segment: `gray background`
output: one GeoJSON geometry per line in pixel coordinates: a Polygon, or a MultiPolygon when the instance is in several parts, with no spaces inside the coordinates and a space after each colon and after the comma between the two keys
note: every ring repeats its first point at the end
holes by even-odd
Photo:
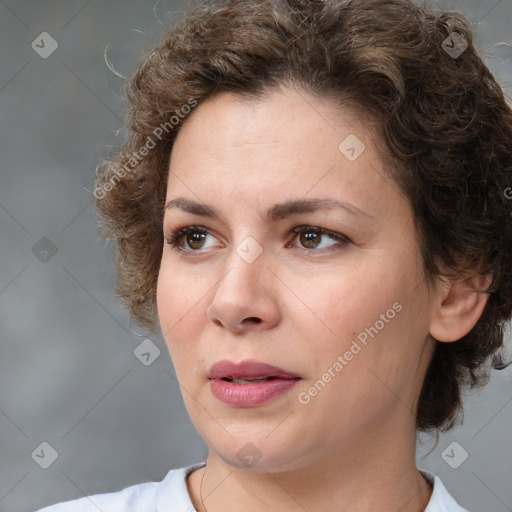
{"type": "MultiPolygon", "coordinates": [[[[0,145],[1,159],[0,216],[2,244],[0,283],[0,511],[31,511],[48,504],[98,492],[114,491],[139,482],[162,479],[169,469],[204,460],[208,451],[188,419],[164,342],[160,337],[150,337],[162,354],[147,367],[133,353],[147,335],[139,326],[132,325],[114,292],[115,270],[111,248],[98,239],[97,218],[92,196],[94,169],[99,161],[123,142],[122,122],[125,110],[122,94],[123,81],[108,70],[103,60],[103,49],[110,43],[112,63],[123,76],[132,72],[143,53],[173,22],[186,2],[143,0],[0,0],[0,145]],[[43,32],[47,32],[59,43],[56,51],[43,60],[30,45],[43,32]],[[48,442],[59,456],[46,470],[39,466],[50,461],[51,450],[40,443],[48,442]]],[[[467,398],[465,424],[440,437],[438,445],[424,435],[418,445],[418,465],[439,475],[454,497],[473,512],[512,511],[512,368],[494,374],[489,386],[467,398]],[[455,470],[445,460],[460,462],[464,449],[469,457],[455,470]]],[[[461,10],[473,21],[478,48],[511,97],[512,67],[512,0],[475,0],[464,2],[436,2],[437,6],[461,10]]]]}

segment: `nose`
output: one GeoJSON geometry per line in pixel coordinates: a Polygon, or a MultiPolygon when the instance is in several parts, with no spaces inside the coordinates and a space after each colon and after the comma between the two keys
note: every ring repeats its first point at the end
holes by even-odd
{"type": "Polygon", "coordinates": [[[212,301],[207,310],[207,316],[209,321],[218,326],[239,334],[251,329],[264,330],[276,325],[279,318],[279,311],[276,286],[278,281],[275,277],[275,271],[269,267],[270,260],[264,250],[253,260],[243,252],[243,244],[239,244],[238,251],[234,248],[232,252],[226,260],[225,272],[216,287],[212,301]]]}

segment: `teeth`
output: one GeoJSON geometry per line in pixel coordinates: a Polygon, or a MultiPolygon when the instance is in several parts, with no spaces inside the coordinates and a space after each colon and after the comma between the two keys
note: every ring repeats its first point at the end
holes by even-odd
{"type": "Polygon", "coordinates": [[[245,384],[253,382],[260,382],[267,381],[272,379],[272,377],[257,377],[253,378],[249,377],[251,378],[244,378],[246,379],[239,378],[235,378],[229,379],[229,381],[235,384],[245,384]]]}

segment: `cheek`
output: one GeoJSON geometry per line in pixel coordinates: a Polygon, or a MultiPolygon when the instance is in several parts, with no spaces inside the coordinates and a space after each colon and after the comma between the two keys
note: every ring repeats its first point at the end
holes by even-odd
{"type": "Polygon", "coordinates": [[[389,309],[398,298],[399,292],[394,282],[390,280],[389,271],[384,271],[378,263],[372,260],[364,264],[357,262],[351,262],[347,259],[342,267],[335,268],[311,279],[295,279],[294,294],[308,307],[294,318],[313,335],[321,336],[327,344],[337,349],[343,344],[343,340],[373,324],[379,319],[379,315],[389,309]]]}
{"type": "Polygon", "coordinates": [[[341,278],[336,281],[330,279],[312,299],[316,307],[315,312],[322,322],[311,313],[307,319],[301,319],[299,327],[304,335],[306,342],[303,348],[308,360],[308,378],[301,390],[301,405],[307,400],[325,424],[320,427],[326,436],[333,436],[332,431],[350,429],[365,422],[371,417],[376,417],[398,404],[411,404],[416,387],[411,385],[417,372],[425,325],[414,321],[420,309],[408,287],[407,276],[394,278],[389,272],[380,274],[368,272],[358,279],[341,278]],[[363,411],[362,404],[369,406],[363,411]]]}
{"type": "Polygon", "coordinates": [[[414,302],[411,283],[416,279],[414,261],[407,255],[395,255],[391,258],[377,253],[365,259],[346,260],[343,269],[334,269],[323,277],[310,280],[295,280],[294,293],[309,307],[294,318],[296,324],[310,344],[318,349],[311,355],[317,362],[318,368],[328,367],[335,362],[338,355],[343,355],[352,346],[357,355],[353,357],[349,354],[351,366],[376,366],[386,371],[394,365],[407,347],[420,333],[424,326],[415,326],[409,319],[418,316],[418,307],[414,302]],[[360,352],[353,344],[354,340],[361,348],[360,352]]]}
{"type": "Polygon", "coordinates": [[[163,261],[159,273],[157,285],[157,307],[161,330],[173,360],[182,359],[184,355],[193,353],[194,340],[199,337],[199,333],[204,327],[204,319],[206,319],[206,313],[205,309],[207,300],[206,291],[200,288],[201,282],[194,283],[194,279],[163,261]],[[187,350],[181,350],[186,345],[187,350]]]}

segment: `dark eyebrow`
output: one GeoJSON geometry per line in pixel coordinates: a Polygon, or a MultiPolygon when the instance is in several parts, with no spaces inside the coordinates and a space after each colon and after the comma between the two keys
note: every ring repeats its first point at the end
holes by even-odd
{"type": "MultiPolygon", "coordinates": [[[[334,199],[326,198],[324,199],[306,199],[292,200],[273,205],[267,212],[267,216],[270,221],[274,221],[286,218],[290,216],[300,214],[312,212],[323,209],[330,209],[341,208],[346,210],[353,214],[372,218],[374,217],[353,205],[334,199]]],[[[182,197],[178,197],[166,203],[165,210],[169,210],[173,208],[178,208],[192,214],[219,219],[222,217],[211,206],[182,197]]]]}

